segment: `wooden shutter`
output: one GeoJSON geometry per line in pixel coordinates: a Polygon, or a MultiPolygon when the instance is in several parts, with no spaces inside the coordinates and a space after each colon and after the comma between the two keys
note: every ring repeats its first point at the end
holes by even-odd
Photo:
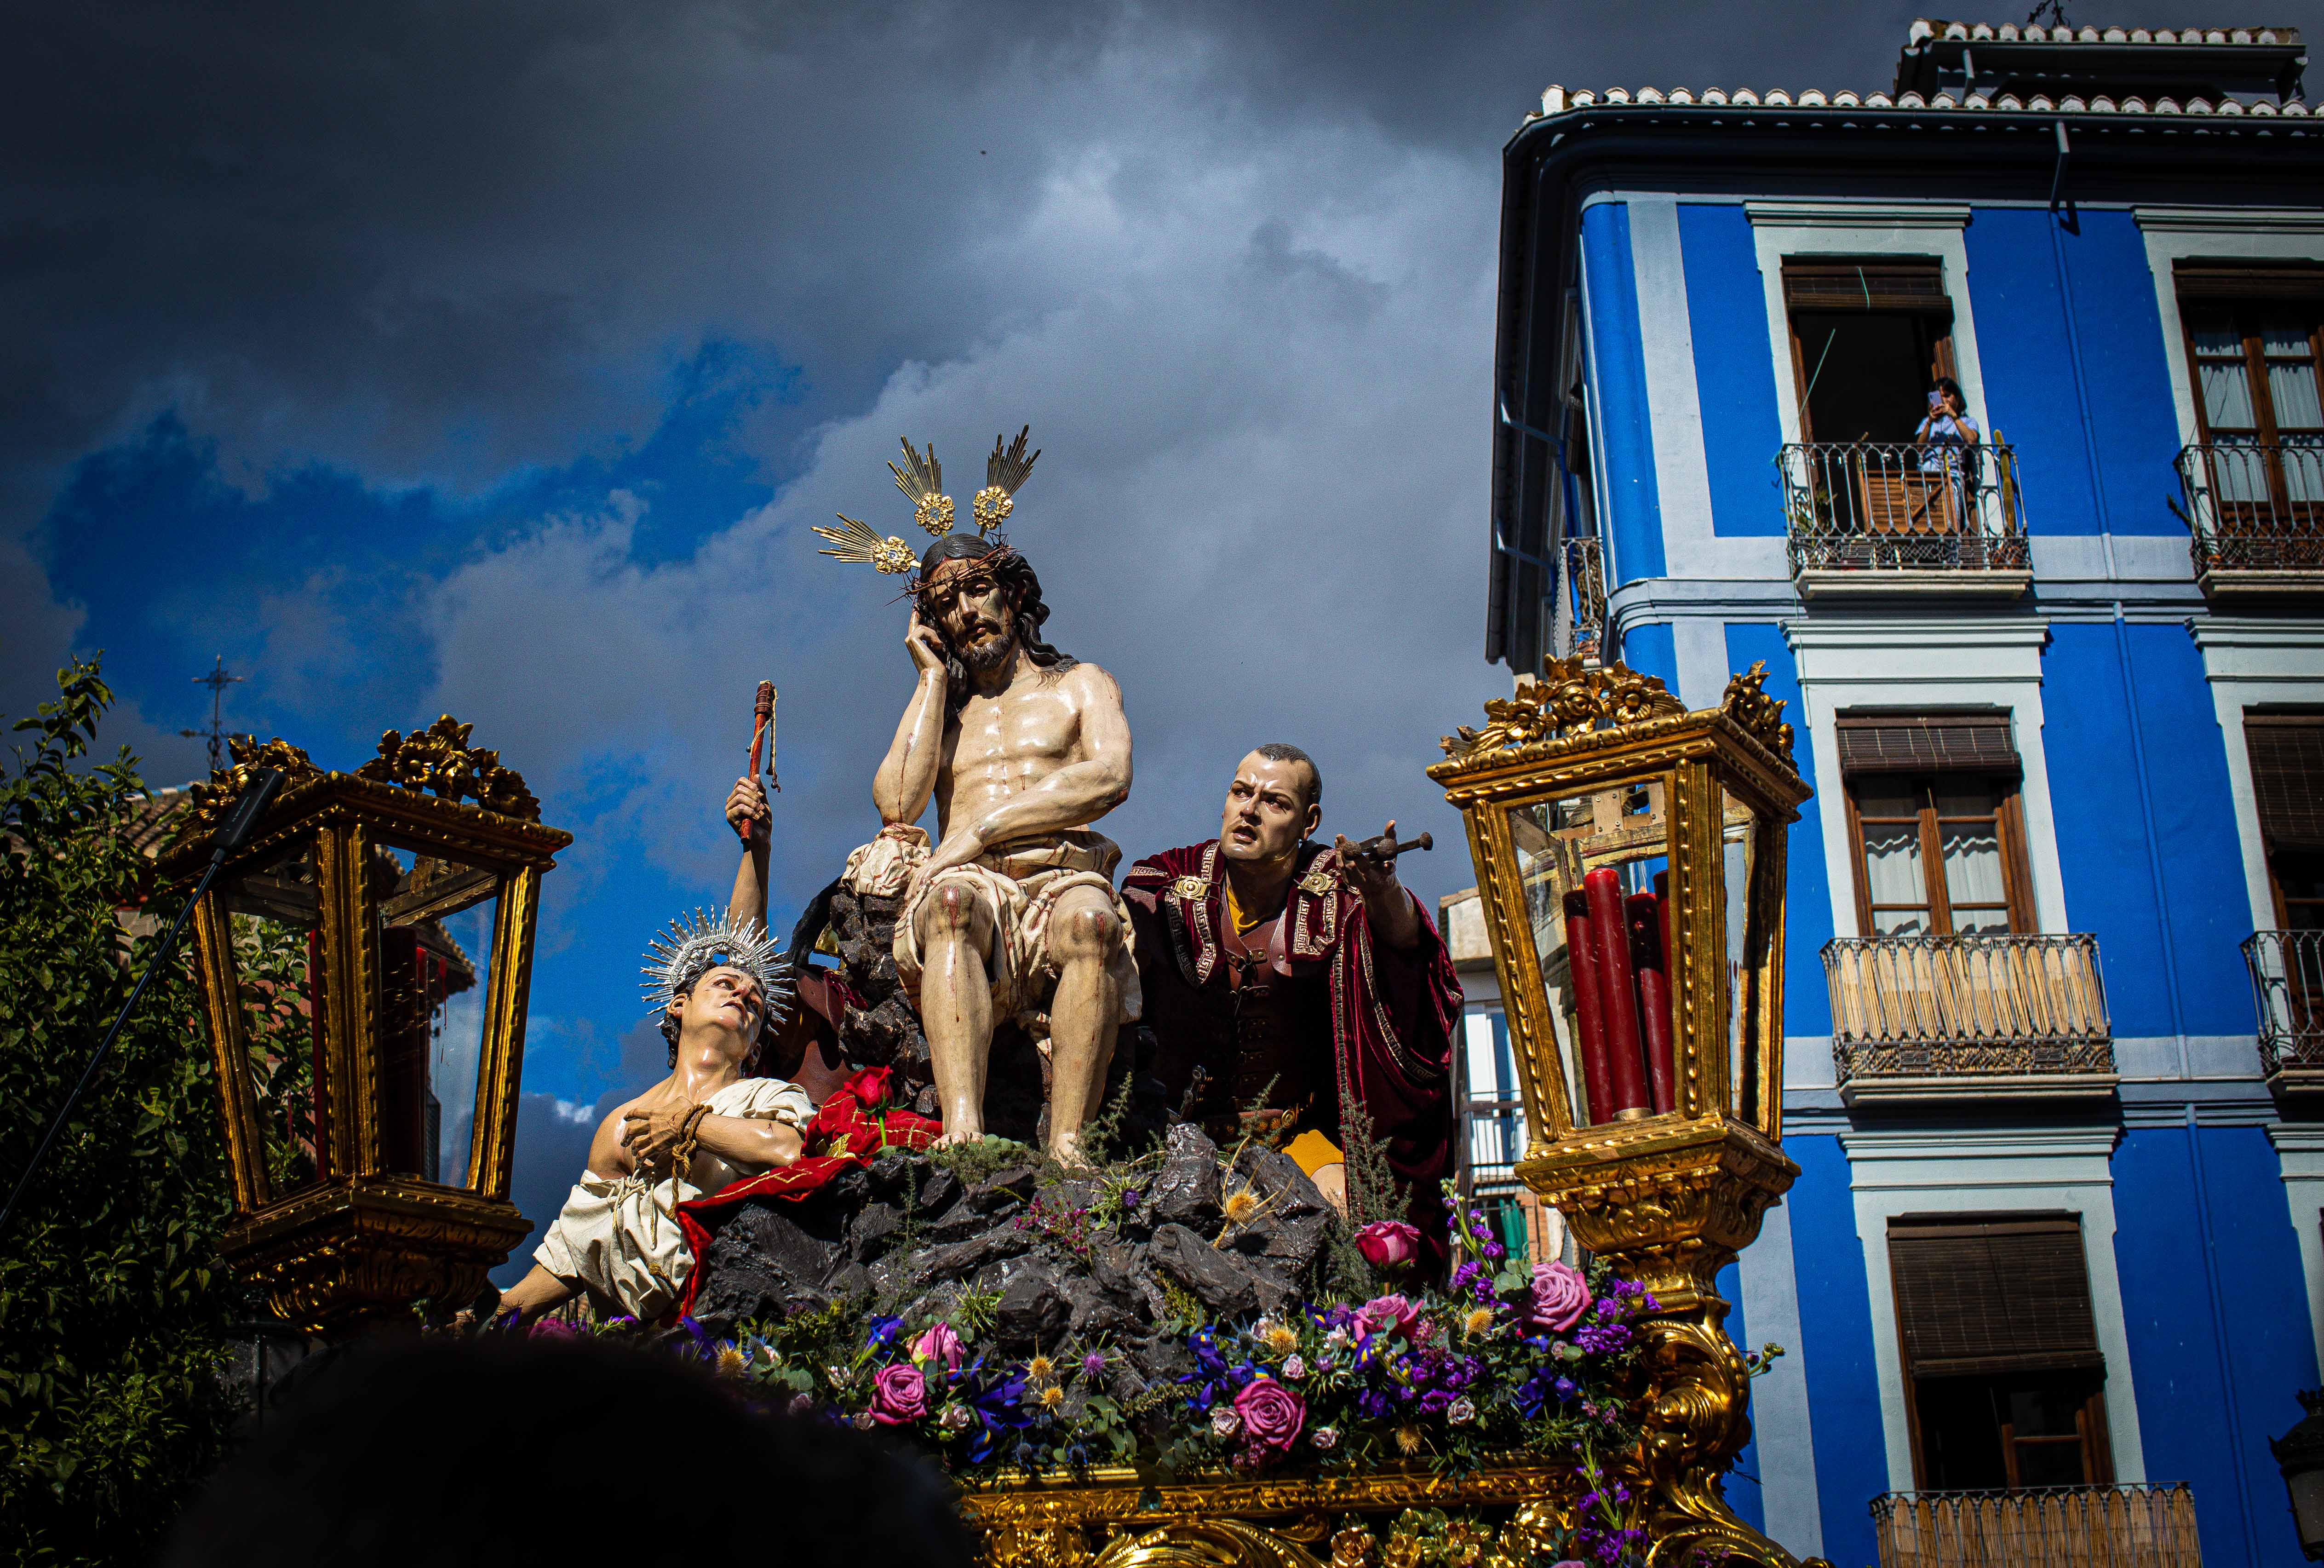
{"type": "Polygon", "coordinates": [[[2011,738],[2009,714],[2004,710],[1968,710],[1912,714],[1844,709],[1836,715],[1835,731],[1842,772],[1846,775],[1950,771],[2017,774],[2022,766],[2011,738]]]}
{"type": "Polygon", "coordinates": [[[1899,1327],[1909,1376],[1922,1378],[2105,1368],[2092,1314],[2079,1218],[2069,1214],[1892,1219],[1888,1241],[1899,1327]]]}
{"type": "Polygon", "coordinates": [[[2182,261],[2174,264],[2174,281],[2181,299],[2195,300],[2324,300],[2324,264],[2290,263],[2252,265],[2230,263],[2182,261]]]}
{"type": "Polygon", "coordinates": [[[1813,259],[1784,258],[1783,271],[1787,310],[1907,311],[1950,314],[1951,306],[1943,283],[1941,262],[1933,258],[1863,258],[1818,257],[1813,259]]]}
{"type": "Polygon", "coordinates": [[[2324,849],[2324,715],[2246,714],[2245,727],[2259,823],[2271,848],[2324,849]]]}

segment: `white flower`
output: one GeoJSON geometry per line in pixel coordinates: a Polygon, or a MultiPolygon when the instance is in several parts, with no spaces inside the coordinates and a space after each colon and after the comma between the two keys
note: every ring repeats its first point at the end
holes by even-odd
{"type": "Polygon", "coordinates": [[[1214,1436],[1227,1440],[1236,1435],[1241,1428],[1241,1416],[1230,1405],[1221,1404],[1213,1407],[1211,1414],[1211,1426],[1214,1436]]]}
{"type": "Polygon", "coordinates": [[[1308,1369],[1303,1358],[1294,1352],[1282,1364],[1282,1374],[1286,1379],[1298,1380],[1305,1376],[1308,1369]]]}
{"type": "Polygon", "coordinates": [[[1340,1440],[1340,1434],[1337,1429],[1332,1426],[1322,1426],[1312,1429],[1309,1434],[1310,1443],[1319,1451],[1329,1452],[1336,1448],[1340,1440]]]}
{"type": "Polygon", "coordinates": [[[973,1424],[974,1416],[966,1406],[954,1404],[946,1407],[939,1417],[939,1425],[946,1430],[954,1431],[964,1429],[973,1424]]]}
{"type": "Polygon", "coordinates": [[[1455,1425],[1468,1425],[1477,1418],[1477,1410],[1471,1400],[1464,1396],[1454,1399],[1447,1407],[1445,1413],[1448,1422],[1455,1425]]]}

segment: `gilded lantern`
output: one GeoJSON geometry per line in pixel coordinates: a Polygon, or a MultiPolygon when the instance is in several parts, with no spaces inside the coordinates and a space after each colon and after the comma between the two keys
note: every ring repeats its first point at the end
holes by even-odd
{"type": "Polygon", "coordinates": [[[1792,763],[1792,733],[1758,667],[1731,680],[1719,707],[1690,713],[1652,677],[1566,659],[1487,709],[1488,725],[1445,738],[1447,759],[1428,770],[1464,815],[1527,1115],[1529,1141],[1517,1175],[1564,1216],[1579,1241],[1650,1291],[1656,1306],[1645,1324],[1644,1444],[1627,1467],[1647,1490],[1654,1561],[1796,1561],[1726,1508],[1721,1476],[1748,1437],[1747,1364],[1726,1333],[1716,1273],[1757,1237],[1763,1214],[1798,1175],[1781,1149],[1785,831],[1810,794],[1792,763]]]}
{"type": "Polygon", "coordinates": [[[281,770],[285,784],[244,849],[228,860],[195,911],[198,968],[221,1098],[236,1211],[220,1249],[290,1323],[333,1333],[407,1312],[417,1299],[463,1305],[530,1227],[508,1197],[540,878],[572,837],[539,823],[539,803],[494,752],[467,746],[469,727],[447,717],[422,733],[385,735],[378,756],[353,773],[322,771],[285,742],[234,741],[233,766],[199,789],[187,831],[161,870],[189,879],[202,862],[209,828],[263,767],[281,770]]]}

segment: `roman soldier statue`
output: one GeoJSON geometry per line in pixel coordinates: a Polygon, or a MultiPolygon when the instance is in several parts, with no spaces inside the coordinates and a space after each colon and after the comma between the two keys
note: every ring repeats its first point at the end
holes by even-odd
{"type": "Polygon", "coordinates": [[[1395,876],[1393,822],[1379,852],[1339,839],[1328,849],[1310,838],[1321,822],[1321,773],[1304,751],[1268,743],[1243,757],[1228,789],[1219,838],[1139,860],[1124,878],[1147,1021],[1157,1043],[1152,1072],[1170,1103],[1224,1137],[1254,1121],[1296,1124],[1285,1148],[1343,1210],[1347,1206],[1346,1127],[1358,1109],[1393,1173],[1409,1215],[1441,1261],[1445,1224],[1440,1184],[1452,1167],[1454,1127],[1451,1072],[1463,998],[1448,951],[1430,920],[1395,876]]]}

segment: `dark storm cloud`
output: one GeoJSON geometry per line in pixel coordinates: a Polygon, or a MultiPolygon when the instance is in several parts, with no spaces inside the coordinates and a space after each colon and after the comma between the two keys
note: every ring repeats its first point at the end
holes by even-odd
{"type": "MultiPolygon", "coordinates": [[[[283,532],[227,542],[272,572],[220,593],[188,541],[182,583],[120,612],[251,652],[254,698],[298,725],[383,728],[453,711],[525,771],[576,844],[545,886],[544,959],[584,950],[627,971],[673,887],[689,902],[720,899],[735,853],[715,814],[748,741],[748,693],[763,675],[783,687],[779,919],[874,830],[868,780],[912,682],[892,583],[818,559],[807,528],[843,509],[898,534],[911,528],[882,467],[900,432],[936,441],[964,507],[994,432],[1028,420],[1045,452],[1011,529],[1047,587],[1053,641],[1118,676],[1137,737],[1136,788],[1102,828],[1135,854],[1209,835],[1231,764],[1254,742],[1291,739],[1322,761],[1334,828],[1431,827],[1445,848],[1406,869],[1430,896],[1470,881],[1454,824],[1421,775],[1439,736],[1507,684],[1480,650],[1499,147],[1545,84],[1886,88],[1912,11],[1904,5],[52,5],[22,10],[0,72],[0,712],[23,713],[88,623],[43,573],[78,542],[44,525],[86,457],[135,448],[166,413],[216,465],[203,483],[273,494],[313,465],[377,500],[408,485],[441,493],[426,551],[382,566],[375,538],[294,545],[284,507],[217,510],[283,532]],[[759,475],[770,503],[715,507],[646,470],[509,515],[465,503],[542,470],[613,475],[669,415],[672,374],[732,345],[780,394],[742,399],[717,459],[759,475]]],[[[604,1102],[527,1100],[526,1212],[552,1207],[604,1102]]],[[[534,1057],[630,1032],[634,1017],[538,985],[534,1057]]],[[[124,728],[162,773],[193,766],[174,711],[124,728]]],[[[93,605],[115,591],[100,572],[73,577],[93,605]]],[[[2075,19],[2180,26],[2185,14],[2099,16],[2075,19]]],[[[2255,18],[2312,23],[2313,0],[2255,18]]],[[[651,1062],[592,1069],[625,1083],[651,1062]]]]}

